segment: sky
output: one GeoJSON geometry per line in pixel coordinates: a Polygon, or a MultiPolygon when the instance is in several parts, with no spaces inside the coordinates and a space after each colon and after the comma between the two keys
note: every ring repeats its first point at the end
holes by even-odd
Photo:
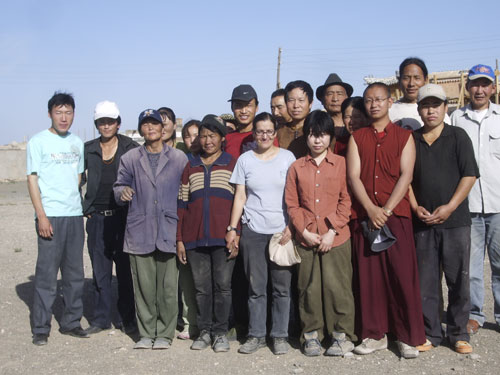
{"type": "MultiPolygon", "coordinates": [[[[88,0],[84,1],[34,0],[2,1],[0,8],[0,145],[23,141],[49,126],[47,102],[55,91],[71,92],[76,100],[75,119],[71,130],[85,141],[94,138],[93,110],[99,101],[110,100],[119,104],[122,120],[122,130],[136,128],[139,113],[146,108],[171,107],[182,120],[200,119],[207,113],[221,114],[230,112],[229,98],[234,87],[243,83],[252,84],[259,96],[259,111],[269,111],[270,94],[276,89],[278,48],[282,48],[280,81],[283,88],[289,81],[300,79],[309,82],[315,91],[333,71],[354,87],[354,95],[361,95],[365,86],[363,78],[367,76],[384,77],[394,75],[401,61],[410,55],[423,58],[430,72],[450,70],[466,70],[479,63],[495,67],[496,59],[500,59],[500,28],[498,24],[499,1],[483,0],[479,6],[470,1],[383,1],[285,0],[217,1],[88,0]]],[[[312,109],[321,108],[316,99],[312,109]]]]}

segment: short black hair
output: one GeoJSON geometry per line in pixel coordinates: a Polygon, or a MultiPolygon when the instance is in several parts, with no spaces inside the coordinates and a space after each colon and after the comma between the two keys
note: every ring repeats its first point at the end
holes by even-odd
{"type": "Polygon", "coordinates": [[[386,84],[382,82],[374,82],[370,84],[369,84],[363,93],[363,99],[365,96],[367,91],[372,88],[376,87],[380,87],[386,90],[387,96],[388,98],[391,97],[390,87],[386,84]]]}
{"type": "Polygon", "coordinates": [[[181,131],[181,134],[183,139],[187,137],[188,133],[188,129],[193,126],[195,126],[199,129],[200,129],[201,121],[192,119],[185,123],[181,131]]]}
{"type": "Polygon", "coordinates": [[[427,79],[428,75],[428,71],[426,66],[423,60],[417,57],[408,57],[400,64],[399,69],[399,75],[398,80],[400,80],[403,73],[405,67],[412,64],[417,65],[422,71],[424,75],[424,79],[427,79]]]}
{"type": "Polygon", "coordinates": [[[171,108],[165,107],[160,107],[157,111],[162,115],[166,115],[176,126],[176,116],[174,112],[171,108]]]}
{"type": "Polygon", "coordinates": [[[271,99],[276,98],[274,97],[285,96],[285,90],[282,88],[275,90],[271,95],[271,99]]]}
{"type": "Polygon", "coordinates": [[[63,92],[59,92],[57,90],[49,100],[48,103],[48,111],[51,112],[51,110],[55,107],[57,107],[67,105],[71,106],[74,111],[75,107],[75,102],[72,94],[63,92]]]}
{"type": "Polygon", "coordinates": [[[302,80],[298,80],[290,82],[286,85],[286,86],[284,90],[285,92],[285,100],[288,100],[288,94],[294,89],[298,88],[305,92],[309,100],[309,103],[312,103],[314,98],[313,94],[313,90],[309,83],[306,82],[302,80]]]}
{"type": "Polygon", "coordinates": [[[202,122],[199,127],[199,133],[201,133],[202,129],[206,129],[214,133],[220,134],[221,138],[225,137],[225,133],[224,135],[220,128],[213,124],[212,123],[202,122]]]}
{"type": "MultiPolygon", "coordinates": [[[[118,125],[122,124],[121,123],[121,116],[118,116],[116,120],[118,125]]],[[[94,120],[94,124],[97,128],[97,120],[94,120]]]]}
{"type": "Polygon", "coordinates": [[[309,135],[319,137],[323,134],[329,134],[332,141],[334,138],[335,130],[333,121],[331,117],[327,112],[320,110],[315,110],[309,113],[305,119],[303,129],[303,133],[306,140],[309,135]]]}
{"type": "Polygon", "coordinates": [[[363,98],[359,96],[353,96],[355,97],[351,97],[344,100],[341,106],[341,112],[343,116],[345,112],[345,111],[348,107],[352,107],[360,111],[367,117],[368,117],[364,103],[363,98]]]}
{"type": "Polygon", "coordinates": [[[277,122],[276,120],[270,113],[266,112],[261,112],[254,118],[253,123],[253,131],[257,130],[256,129],[256,124],[261,121],[264,121],[269,120],[273,125],[274,130],[276,131],[277,129],[277,122]]]}

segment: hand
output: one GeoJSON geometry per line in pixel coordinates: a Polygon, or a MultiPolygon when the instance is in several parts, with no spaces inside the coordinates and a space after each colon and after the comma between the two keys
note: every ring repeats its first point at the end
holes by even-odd
{"type": "Polygon", "coordinates": [[[238,236],[236,235],[234,239],[232,241],[227,247],[228,249],[229,255],[227,259],[232,259],[236,258],[239,252],[239,244],[240,236],[238,236]]]}
{"type": "Polygon", "coordinates": [[[280,245],[284,245],[290,241],[291,239],[291,232],[288,226],[286,226],[282,233],[282,236],[280,241],[280,245]]]}
{"type": "Polygon", "coordinates": [[[423,222],[428,225],[431,225],[427,222],[428,220],[428,219],[431,215],[424,207],[420,206],[418,206],[415,212],[415,215],[423,222]]]}
{"type": "Polygon", "coordinates": [[[326,253],[327,252],[332,248],[336,233],[333,229],[329,229],[329,231],[321,236],[320,235],[321,241],[321,242],[318,248],[318,252],[322,253],[326,253]]]}
{"type": "Polygon", "coordinates": [[[127,202],[131,201],[135,192],[131,187],[127,186],[122,190],[122,192],[120,198],[123,202],[127,202]]]}
{"type": "Polygon", "coordinates": [[[302,235],[305,241],[308,246],[316,246],[320,245],[321,241],[321,236],[320,238],[319,234],[313,233],[309,231],[306,229],[305,228],[302,234],[302,235]]]}
{"type": "Polygon", "coordinates": [[[372,228],[378,229],[382,228],[385,224],[390,215],[387,214],[382,207],[380,207],[373,205],[371,209],[368,210],[368,214],[371,224],[372,228]]]}
{"type": "Polygon", "coordinates": [[[177,256],[180,262],[185,265],[187,262],[186,252],[184,244],[182,241],[177,241],[177,256]]]}
{"type": "Polygon", "coordinates": [[[42,217],[38,218],[38,229],[39,235],[43,238],[49,239],[52,238],[53,234],[53,228],[49,220],[45,215],[44,217],[42,217]]]}
{"type": "Polygon", "coordinates": [[[225,239],[226,243],[226,247],[229,249],[232,244],[235,240],[237,236],[237,235],[236,231],[232,230],[227,232],[226,231],[225,239]]]}
{"type": "Polygon", "coordinates": [[[445,222],[449,217],[452,214],[453,210],[447,205],[442,205],[435,209],[433,213],[428,218],[428,224],[430,225],[441,224],[445,222]]]}

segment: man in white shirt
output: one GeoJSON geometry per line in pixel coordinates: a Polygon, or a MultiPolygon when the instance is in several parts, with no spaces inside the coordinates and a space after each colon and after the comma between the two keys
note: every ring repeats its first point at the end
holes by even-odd
{"type": "Polygon", "coordinates": [[[476,65],[469,70],[468,79],[466,87],[470,95],[471,103],[464,107],[456,110],[451,117],[452,125],[463,128],[471,138],[477,163],[479,167],[481,177],[476,182],[469,195],[469,206],[472,220],[471,235],[470,286],[471,307],[467,328],[470,335],[476,333],[485,322],[485,315],[483,311],[484,293],[483,266],[485,253],[487,249],[491,266],[492,278],[492,288],[494,299],[494,315],[496,323],[500,325],[500,176],[500,112],[500,106],[490,102],[490,98],[495,92],[495,76],[492,68],[485,65],[476,65]]]}

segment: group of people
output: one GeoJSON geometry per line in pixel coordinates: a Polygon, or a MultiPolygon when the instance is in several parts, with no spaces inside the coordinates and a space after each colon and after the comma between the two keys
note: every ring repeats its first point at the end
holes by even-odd
{"type": "Polygon", "coordinates": [[[380,82],[369,84],[361,96],[353,97],[353,88],[333,72],[315,92],[325,109],[311,111],[315,93],[306,81],[293,81],[271,95],[271,113],[259,112],[257,92],[247,83],[234,88],[230,100],[234,126],[220,116],[210,114],[186,123],[182,130],[183,143],[175,144],[175,114],[170,108],[146,109],[138,117],[138,130],[144,140],[143,146],[118,133],[121,121],[118,105],[108,101],[97,103],[93,121],[101,136],[85,144],[70,132],[75,105],[72,95],[57,92],[47,103],[52,127],[32,137],[27,148],[28,187],[35,211],[38,248],[32,315],[33,344],[47,345],[58,272],[61,268],[64,307],[59,332],[82,338],[112,327],[112,267],[116,265],[119,323],[114,323],[128,333],[139,331],[135,349],[167,349],[172,345],[179,315],[184,317],[187,328],[177,337],[194,339],[190,349],[200,350],[212,347],[215,352],[229,352],[231,327],[246,336],[238,351],[247,355],[268,344],[275,355],[289,352],[289,336],[296,332],[305,356],[342,356],[350,352],[365,354],[388,348],[388,339],[395,339],[402,358],[412,358],[441,344],[446,338],[457,353],[472,353],[470,338],[485,323],[483,265],[486,250],[490,258],[495,321],[500,325],[500,216],[499,175],[494,171],[500,167],[500,107],[490,100],[496,89],[492,67],[478,64],[469,70],[466,87],[471,103],[448,116],[448,101],[442,86],[427,83],[427,68],[422,60],[411,56],[401,63],[398,78],[403,97],[394,103],[388,86],[380,82]],[[86,219],[87,243],[93,271],[93,312],[88,329],[81,328],[83,283],[83,215],[86,219]],[[291,245],[299,259],[291,264],[278,264],[270,257],[270,246],[284,252],[291,245]],[[442,274],[449,288],[445,333],[442,328],[442,274]],[[82,205],[80,189],[87,185],[82,205]]]}

